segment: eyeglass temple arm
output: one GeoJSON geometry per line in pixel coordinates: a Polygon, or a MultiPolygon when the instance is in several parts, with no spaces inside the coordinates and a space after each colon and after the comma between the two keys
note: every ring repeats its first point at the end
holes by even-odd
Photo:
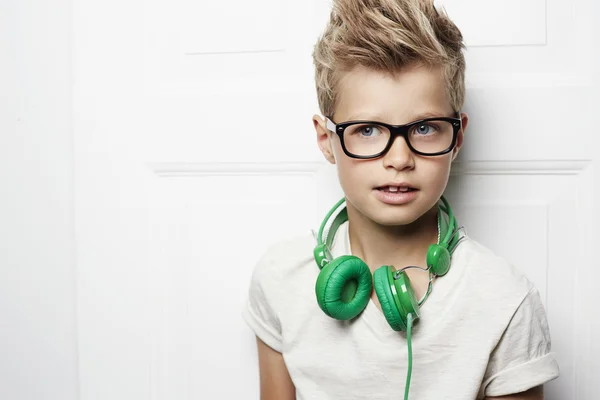
{"type": "Polygon", "coordinates": [[[326,128],[335,133],[336,131],[336,126],[331,120],[329,117],[325,117],[326,119],[326,128]]]}

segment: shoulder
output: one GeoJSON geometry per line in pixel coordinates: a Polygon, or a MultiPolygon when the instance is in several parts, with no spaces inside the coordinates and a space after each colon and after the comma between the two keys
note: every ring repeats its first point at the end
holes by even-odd
{"type": "Polygon", "coordinates": [[[261,340],[277,351],[282,352],[283,321],[289,313],[285,312],[297,299],[290,290],[297,286],[303,286],[294,275],[299,271],[319,270],[316,265],[312,268],[298,268],[312,260],[312,246],[315,246],[311,233],[292,237],[282,238],[266,246],[252,270],[247,298],[241,314],[249,326],[261,340]]]}
{"type": "Polygon", "coordinates": [[[508,311],[517,309],[523,300],[532,292],[537,290],[533,284],[520,267],[474,239],[466,237],[456,250],[457,261],[462,264],[459,268],[462,274],[461,280],[468,284],[469,290],[473,297],[489,305],[496,305],[500,306],[508,311]]]}
{"type": "Polygon", "coordinates": [[[300,271],[307,271],[306,265],[313,266],[310,270],[318,270],[313,257],[313,251],[316,242],[311,233],[309,232],[282,237],[266,246],[253,267],[251,281],[251,285],[260,287],[271,292],[275,295],[280,295],[284,296],[287,290],[286,286],[286,282],[290,282],[300,271]]]}
{"type": "Polygon", "coordinates": [[[280,238],[274,242],[272,242],[265,247],[259,259],[254,268],[255,273],[267,273],[279,276],[284,275],[291,270],[295,269],[298,265],[307,263],[309,261],[313,261],[313,251],[316,242],[311,233],[307,232],[280,238]]]}
{"type": "Polygon", "coordinates": [[[462,251],[466,266],[464,279],[469,283],[468,298],[475,315],[485,315],[485,323],[478,326],[485,338],[480,341],[487,346],[488,362],[478,398],[482,397],[503,396],[522,392],[556,378],[559,374],[559,368],[551,349],[551,337],[544,305],[538,290],[519,267],[475,240],[469,239],[462,251]]]}

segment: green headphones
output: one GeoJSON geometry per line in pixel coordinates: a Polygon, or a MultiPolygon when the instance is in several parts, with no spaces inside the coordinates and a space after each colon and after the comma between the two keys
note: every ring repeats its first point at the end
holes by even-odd
{"type": "Polygon", "coordinates": [[[339,211],[331,223],[330,228],[323,239],[324,231],[335,211],[346,201],[344,197],[329,211],[322,223],[317,236],[317,245],[314,250],[314,259],[321,270],[316,283],[315,290],[318,304],[326,315],[339,320],[348,320],[357,316],[368,304],[371,295],[373,283],[385,317],[392,329],[396,331],[406,331],[419,317],[419,308],[431,291],[433,279],[446,274],[450,268],[451,254],[461,240],[454,234],[458,231],[457,223],[447,199],[441,196],[442,204],[438,204],[438,243],[429,246],[426,258],[427,268],[430,274],[430,281],[427,293],[421,301],[417,300],[409,279],[404,269],[397,271],[390,265],[382,266],[376,270],[372,279],[369,267],[359,257],[346,255],[333,259],[330,249],[337,230],[348,218],[346,205],[339,211]],[[448,221],[443,217],[445,213],[448,217],[448,221]]]}

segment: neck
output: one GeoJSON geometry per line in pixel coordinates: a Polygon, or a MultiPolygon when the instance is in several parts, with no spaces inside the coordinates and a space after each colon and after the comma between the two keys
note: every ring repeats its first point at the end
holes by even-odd
{"type": "Polygon", "coordinates": [[[347,202],[349,238],[352,254],[362,259],[369,267],[372,272],[383,265],[393,265],[396,270],[411,265],[426,267],[426,256],[429,245],[437,242],[438,238],[437,211],[437,204],[411,224],[406,225],[384,226],[370,220],[353,207],[347,202]]]}

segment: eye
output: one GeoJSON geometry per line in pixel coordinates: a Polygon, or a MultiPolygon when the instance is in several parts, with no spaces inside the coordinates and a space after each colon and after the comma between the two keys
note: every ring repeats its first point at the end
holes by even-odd
{"type": "Polygon", "coordinates": [[[381,134],[381,132],[378,126],[372,125],[363,125],[358,128],[357,131],[359,133],[363,136],[366,137],[371,137],[376,136],[381,134]]]}
{"type": "Polygon", "coordinates": [[[420,125],[414,127],[414,132],[419,135],[429,135],[434,133],[437,131],[437,127],[433,125],[429,124],[420,124],[420,125]]]}

